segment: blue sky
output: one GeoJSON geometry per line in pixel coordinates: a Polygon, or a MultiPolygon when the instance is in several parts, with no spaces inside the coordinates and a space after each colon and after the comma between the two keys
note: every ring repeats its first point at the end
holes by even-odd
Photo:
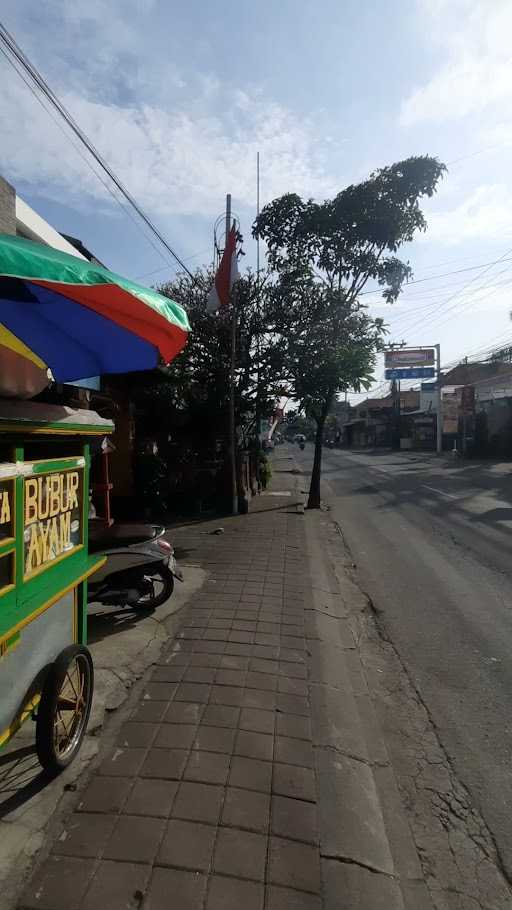
{"type": "MultiPolygon", "coordinates": [[[[430,153],[449,164],[449,171],[436,198],[425,205],[430,229],[405,251],[420,284],[410,286],[392,309],[368,294],[372,309],[390,323],[390,340],[419,344],[442,343],[444,362],[512,339],[510,288],[512,277],[512,179],[510,175],[512,76],[512,4],[507,0],[348,0],[225,2],[220,6],[192,0],[185,4],[160,0],[55,0],[3,0],[3,21],[107,160],[191,268],[211,259],[212,225],[229,190],[246,239],[247,262],[255,261],[250,226],[254,216],[256,151],[260,150],[263,203],[288,190],[324,199],[377,168],[412,154],[430,153]],[[482,264],[502,258],[485,271],[482,264]],[[482,269],[445,274],[482,265],[482,269]]],[[[0,171],[17,186],[18,192],[59,230],[79,236],[110,268],[149,284],[173,275],[174,265],[117,204],[62,131],[4,61],[0,59],[1,99],[0,171]]]]}

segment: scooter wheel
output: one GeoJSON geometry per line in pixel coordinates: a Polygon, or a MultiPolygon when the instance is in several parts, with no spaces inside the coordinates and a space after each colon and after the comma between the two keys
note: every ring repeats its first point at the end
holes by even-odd
{"type": "Polygon", "coordinates": [[[174,589],[174,578],[172,573],[167,567],[161,566],[149,575],[153,584],[153,594],[146,594],[141,596],[135,603],[131,604],[132,609],[139,611],[149,611],[153,610],[162,604],[171,597],[174,589]]]}

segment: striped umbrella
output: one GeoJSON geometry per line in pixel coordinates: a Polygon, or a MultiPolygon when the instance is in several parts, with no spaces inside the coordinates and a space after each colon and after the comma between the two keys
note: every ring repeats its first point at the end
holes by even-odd
{"type": "Polygon", "coordinates": [[[14,236],[0,234],[0,370],[3,374],[8,365],[1,349],[43,371],[50,369],[56,381],[71,382],[97,375],[150,369],[173,360],[185,345],[190,327],[185,310],[177,303],[150,289],[145,288],[100,266],[37,243],[14,236]]]}

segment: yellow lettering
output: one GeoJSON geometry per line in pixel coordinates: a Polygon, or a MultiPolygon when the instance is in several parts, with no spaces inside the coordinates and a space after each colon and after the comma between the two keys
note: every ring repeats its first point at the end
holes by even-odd
{"type": "Polygon", "coordinates": [[[37,519],[38,513],[37,503],[38,489],[37,480],[34,478],[30,478],[25,481],[25,525],[28,525],[37,519]]]}
{"type": "Polygon", "coordinates": [[[47,480],[49,487],[49,517],[52,518],[60,513],[60,495],[59,497],[60,490],[59,475],[51,475],[47,480]]]}
{"type": "Polygon", "coordinates": [[[11,517],[9,495],[8,491],[4,491],[2,495],[1,507],[0,518],[0,524],[10,523],[11,517]]]}
{"type": "Polygon", "coordinates": [[[30,538],[28,551],[26,561],[26,568],[25,570],[27,574],[40,565],[42,561],[42,551],[41,544],[38,533],[38,527],[36,524],[32,524],[30,531],[30,538]]]}
{"type": "Polygon", "coordinates": [[[67,511],[60,516],[60,542],[61,552],[68,548],[71,544],[71,512],[67,511]]]}
{"type": "Polygon", "coordinates": [[[71,512],[64,512],[64,514],[60,516],[60,545],[61,553],[71,545],[71,512]]]}
{"type": "Polygon", "coordinates": [[[49,504],[48,489],[48,478],[38,478],[37,482],[38,484],[38,507],[37,518],[42,521],[48,517],[49,504]]]}
{"type": "Polygon", "coordinates": [[[71,510],[78,507],[78,494],[77,496],[79,485],[79,474],[76,472],[71,472],[67,474],[68,478],[68,509],[71,510]]]}
{"type": "Polygon", "coordinates": [[[60,489],[61,511],[66,512],[69,507],[69,499],[67,489],[65,482],[65,475],[60,473],[59,477],[60,489]]]}
{"type": "Polygon", "coordinates": [[[49,558],[50,555],[48,551],[48,541],[50,526],[50,521],[46,521],[46,525],[40,524],[39,527],[41,541],[42,555],[42,563],[46,562],[49,558]]]}
{"type": "Polygon", "coordinates": [[[48,553],[49,558],[55,558],[55,556],[59,555],[61,551],[60,550],[59,543],[60,545],[57,521],[55,517],[49,522],[50,526],[48,553]]]}

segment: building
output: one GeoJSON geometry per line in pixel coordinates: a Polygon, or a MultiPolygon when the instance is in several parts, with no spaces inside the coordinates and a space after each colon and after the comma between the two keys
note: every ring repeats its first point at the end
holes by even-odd
{"type": "MultiPolygon", "coordinates": [[[[512,363],[505,360],[491,360],[483,362],[463,363],[444,373],[442,381],[443,449],[449,449],[455,447],[460,451],[482,455],[494,455],[499,456],[512,455],[512,363]]],[[[437,388],[435,383],[423,383],[421,390],[420,412],[414,416],[415,430],[415,448],[435,448],[437,400],[437,388]]]]}
{"type": "Polygon", "coordinates": [[[399,413],[401,417],[401,424],[400,439],[408,438],[402,432],[402,423],[404,431],[406,426],[403,419],[408,413],[418,410],[420,401],[420,392],[415,390],[402,390],[398,398],[391,395],[381,398],[369,398],[349,410],[347,419],[342,426],[343,434],[343,443],[348,446],[361,447],[391,447],[393,443],[393,437],[398,429],[397,421],[399,413]]]}

